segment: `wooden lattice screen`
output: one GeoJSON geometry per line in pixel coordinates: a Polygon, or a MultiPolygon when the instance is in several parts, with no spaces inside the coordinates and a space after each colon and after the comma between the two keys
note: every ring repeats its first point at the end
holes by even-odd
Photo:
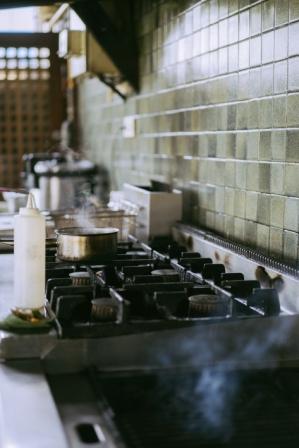
{"type": "Polygon", "coordinates": [[[57,55],[58,47],[58,38],[56,34],[33,33],[29,34],[0,34],[0,186],[20,186],[20,173],[22,169],[22,157],[24,153],[43,152],[54,130],[59,130],[63,119],[63,108],[60,60],[57,55]]]}

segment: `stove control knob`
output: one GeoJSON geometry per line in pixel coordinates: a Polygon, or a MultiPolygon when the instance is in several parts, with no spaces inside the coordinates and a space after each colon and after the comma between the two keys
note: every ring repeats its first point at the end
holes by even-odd
{"type": "Polygon", "coordinates": [[[221,279],[221,274],[225,272],[225,266],[222,264],[210,263],[208,263],[204,265],[202,273],[203,278],[206,279],[213,280],[215,284],[216,283],[219,283],[221,279]]]}
{"type": "Polygon", "coordinates": [[[260,284],[258,281],[254,280],[225,280],[221,282],[221,286],[227,290],[234,296],[240,298],[246,298],[250,296],[255,288],[260,288],[260,284]]]}
{"type": "Polygon", "coordinates": [[[274,315],[278,315],[280,312],[280,305],[278,293],[276,289],[269,288],[262,289],[256,288],[248,298],[247,303],[248,306],[255,306],[263,309],[266,316],[274,315]]]}

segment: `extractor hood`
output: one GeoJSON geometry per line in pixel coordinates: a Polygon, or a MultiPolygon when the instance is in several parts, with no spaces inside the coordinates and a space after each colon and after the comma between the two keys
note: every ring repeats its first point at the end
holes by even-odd
{"type": "MultiPolygon", "coordinates": [[[[136,92],[138,89],[138,64],[137,47],[134,26],[134,16],[133,12],[134,0],[70,0],[66,1],[44,0],[0,0],[0,9],[29,6],[45,6],[69,3],[74,10],[83,21],[87,28],[94,38],[103,49],[118,70],[122,80],[129,83],[136,92]]],[[[118,76],[116,82],[121,81],[118,76]]],[[[109,83],[114,83],[112,78],[109,83]]],[[[105,82],[104,76],[103,81],[105,82]]]]}

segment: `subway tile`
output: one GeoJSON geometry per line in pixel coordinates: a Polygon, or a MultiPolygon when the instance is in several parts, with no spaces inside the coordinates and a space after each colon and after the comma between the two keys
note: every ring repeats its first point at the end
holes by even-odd
{"type": "Polygon", "coordinates": [[[234,217],[229,215],[225,215],[224,222],[224,232],[226,237],[229,238],[233,238],[234,236],[234,217]]]}
{"type": "MultiPolygon", "coordinates": [[[[192,61],[192,70],[193,80],[195,81],[200,79],[202,74],[201,65],[201,58],[199,55],[198,57],[194,57],[192,61]]],[[[199,103],[194,103],[197,104],[199,103]]]]}
{"type": "Polygon", "coordinates": [[[210,2],[204,2],[202,5],[201,11],[202,17],[202,25],[205,26],[209,24],[210,20],[210,2]]]}
{"type": "Polygon", "coordinates": [[[299,19],[299,0],[289,0],[289,17],[290,21],[294,20],[299,19]]]}
{"type": "Polygon", "coordinates": [[[287,73],[287,64],[286,60],[281,62],[277,63],[274,64],[274,93],[278,93],[285,92],[287,89],[287,82],[288,78],[287,73]]]}
{"type": "Polygon", "coordinates": [[[245,39],[249,37],[249,10],[247,10],[239,14],[239,38],[240,40],[245,39]]]}
{"type": "Polygon", "coordinates": [[[299,131],[294,130],[292,131],[288,130],[290,131],[287,131],[286,150],[286,161],[289,162],[299,162],[299,131]]]}
{"type": "Polygon", "coordinates": [[[259,152],[259,160],[271,160],[271,132],[263,131],[261,132],[260,133],[259,152]]]}
{"type": "Polygon", "coordinates": [[[262,224],[257,224],[257,246],[259,250],[267,254],[269,253],[270,230],[270,227],[262,224]]]}
{"type": "Polygon", "coordinates": [[[246,243],[252,246],[252,247],[256,247],[257,239],[257,223],[250,221],[245,220],[245,239],[246,243]]]}
{"type": "Polygon", "coordinates": [[[225,161],[225,175],[224,179],[225,181],[225,185],[228,187],[234,187],[235,185],[235,175],[236,163],[234,162],[225,161]]]}
{"type": "Polygon", "coordinates": [[[299,94],[291,94],[293,95],[288,95],[287,100],[287,125],[291,127],[294,126],[298,127],[299,125],[299,94]]]}
{"type": "Polygon", "coordinates": [[[248,104],[248,129],[255,129],[259,127],[259,101],[250,101],[248,104]]]}
{"type": "Polygon", "coordinates": [[[230,45],[228,48],[228,58],[229,72],[233,72],[237,70],[238,70],[238,44],[233,44],[235,45],[230,45]]]}
{"type": "Polygon", "coordinates": [[[230,188],[225,188],[225,213],[232,216],[234,215],[234,202],[235,190],[230,188]]]}
{"type": "Polygon", "coordinates": [[[229,14],[236,12],[238,9],[238,0],[228,0],[228,10],[229,14]]]}
{"type": "Polygon", "coordinates": [[[287,99],[284,95],[284,97],[273,98],[273,127],[282,128],[286,126],[287,112],[287,99]]]}
{"type": "Polygon", "coordinates": [[[221,161],[217,161],[215,162],[214,173],[214,184],[220,186],[224,186],[225,170],[225,162],[221,161]]]}
{"type": "Polygon", "coordinates": [[[293,262],[297,259],[298,253],[298,235],[297,233],[288,231],[284,231],[283,240],[284,238],[284,250],[283,254],[284,256],[284,260],[287,262],[293,262]]]}
{"type": "Polygon", "coordinates": [[[201,30],[201,53],[205,53],[205,52],[209,51],[209,44],[210,40],[209,32],[209,28],[205,28],[201,30]]]}
{"type": "Polygon", "coordinates": [[[220,188],[216,188],[215,195],[215,208],[217,213],[224,213],[225,194],[225,192],[224,187],[220,188]]]}
{"type": "Polygon", "coordinates": [[[220,134],[220,132],[217,136],[217,147],[216,154],[217,158],[225,158],[226,156],[226,151],[225,138],[225,134],[220,134]]]}
{"type": "Polygon", "coordinates": [[[236,188],[243,189],[243,190],[246,189],[246,172],[247,170],[246,163],[236,163],[235,174],[235,184],[236,188]]]}
{"type": "Polygon", "coordinates": [[[228,44],[228,19],[225,19],[219,22],[219,47],[224,46],[228,44]]]}
{"type": "Polygon", "coordinates": [[[289,7],[288,0],[275,0],[275,25],[278,26],[288,22],[289,14],[289,7]]]}
{"type": "Polygon", "coordinates": [[[246,159],[249,160],[257,160],[259,156],[259,142],[260,138],[259,133],[258,131],[254,132],[251,132],[247,134],[246,154],[246,159]]]}
{"type": "Polygon", "coordinates": [[[218,130],[226,130],[227,128],[227,106],[224,106],[218,109],[218,130]]]}
{"type": "Polygon", "coordinates": [[[262,64],[261,63],[261,54],[262,56],[261,49],[261,36],[255,36],[257,37],[252,37],[250,40],[250,66],[254,66],[262,64]]]}
{"type": "Polygon", "coordinates": [[[244,242],[245,224],[245,220],[241,219],[236,217],[234,220],[234,238],[241,242],[244,242]]]}
{"type": "MultiPolygon", "coordinates": [[[[237,100],[238,96],[238,75],[236,74],[232,74],[226,77],[226,87],[228,94],[228,101],[233,101],[237,100]]],[[[236,111],[236,107],[234,104],[234,108],[236,111]]]]}
{"type": "Polygon", "coordinates": [[[228,0],[218,0],[219,20],[220,19],[227,16],[228,14],[228,0]]]}
{"type": "Polygon", "coordinates": [[[252,98],[256,98],[260,97],[261,89],[261,70],[260,68],[256,68],[251,70],[250,71],[249,77],[250,79],[250,97],[252,98]]]}
{"type": "Polygon", "coordinates": [[[241,70],[247,68],[249,65],[249,40],[246,40],[239,43],[239,69],[241,70]]]}
{"type": "Polygon", "coordinates": [[[282,229],[284,224],[285,199],[283,196],[272,196],[271,199],[270,220],[270,225],[276,227],[277,227],[282,229]]]}
{"type": "Polygon", "coordinates": [[[239,10],[241,10],[241,9],[246,7],[250,4],[250,0],[239,0],[239,10]]]}
{"type": "Polygon", "coordinates": [[[228,20],[228,43],[230,44],[234,43],[238,41],[238,30],[239,26],[238,21],[238,15],[233,15],[235,16],[231,16],[228,20]]]}
{"type": "Polygon", "coordinates": [[[258,190],[261,192],[269,192],[270,190],[271,172],[270,167],[271,169],[270,164],[266,163],[259,163],[259,186],[258,190]]]}
{"type": "Polygon", "coordinates": [[[227,129],[232,130],[236,128],[236,105],[228,105],[227,108],[227,129]]]}
{"type": "Polygon", "coordinates": [[[262,4],[262,31],[264,31],[273,28],[274,24],[274,0],[268,0],[262,4]]]}
{"type": "Polygon", "coordinates": [[[225,136],[224,143],[225,141],[226,151],[226,157],[229,158],[234,158],[236,153],[236,134],[232,133],[226,133],[225,136]]]}
{"type": "Polygon", "coordinates": [[[248,113],[248,107],[247,103],[242,102],[237,105],[237,129],[247,129],[248,113]]]}
{"type": "Polygon", "coordinates": [[[261,5],[259,4],[250,9],[250,32],[251,36],[254,35],[259,34],[261,31],[261,5]]]}
{"type": "Polygon", "coordinates": [[[208,136],[204,134],[203,135],[199,135],[198,146],[198,153],[199,157],[207,157],[208,155],[208,136]]]}
{"type": "Polygon", "coordinates": [[[299,90],[299,57],[295,57],[288,60],[288,87],[289,91],[298,90],[299,90]]]}
{"type": "Polygon", "coordinates": [[[284,183],[285,187],[284,192],[286,195],[299,197],[299,181],[298,183],[299,175],[299,165],[295,164],[286,164],[285,169],[285,176],[284,183]]]}
{"type": "Polygon", "coordinates": [[[195,31],[199,29],[200,29],[201,25],[201,5],[199,4],[193,8],[193,30],[195,31]]]}
{"type": "Polygon", "coordinates": [[[200,54],[201,50],[201,33],[199,30],[198,32],[193,34],[193,57],[195,57],[200,54]]]}
{"type": "Polygon", "coordinates": [[[297,198],[286,198],[285,201],[284,223],[284,229],[292,231],[298,232],[299,228],[299,199],[297,198]]]}
{"type": "Polygon", "coordinates": [[[260,101],[259,110],[259,124],[261,129],[264,128],[271,128],[272,126],[273,115],[272,98],[268,98],[270,99],[264,99],[260,101]]]}
{"type": "Polygon", "coordinates": [[[272,63],[262,67],[261,70],[261,96],[268,96],[273,94],[273,77],[274,79],[273,72],[273,67],[272,63]]]}
{"type": "Polygon", "coordinates": [[[257,213],[257,221],[262,224],[269,225],[270,223],[270,211],[271,199],[270,195],[259,194],[258,196],[257,213]]]}
{"type": "Polygon", "coordinates": [[[281,131],[276,130],[278,131],[273,131],[271,134],[271,140],[272,156],[272,160],[285,161],[286,159],[286,131],[281,131]]]}
{"type": "Polygon", "coordinates": [[[218,51],[214,51],[210,53],[209,52],[210,60],[210,75],[212,76],[216,76],[218,73],[218,51]]]}
{"type": "Polygon", "coordinates": [[[299,33],[299,22],[296,22],[289,25],[289,56],[291,56],[298,55],[299,53],[298,45],[299,33]]]}
{"type": "Polygon", "coordinates": [[[234,200],[234,215],[241,218],[245,218],[245,208],[246,204],[245,200],[246,196],[246,192],[243,190],[236,189],[235,191],[234,200]]]}
{"type": "Polygon", "coordinates": [[[227,73],[228,69],[228,50],[226,46],[225,48],[221,48],[219,51],[219,74],[223,74],[227,73]]]}
{"type": "Polygon", "coordinates": [[[246,157],[246,134],[243,132],[239,132],[236,136],[236,154],[235,154],[237,159],[245,159],[246,157]]]}
{"type": "Polygon", "coordinates": [[[271,193],[279,194],[283,194],[284,192],[284,185],[285,171],[285,167],[283,164],[279,163],[274,163],[276,164],[271,164],[270,171],[271,171],[270,175],[271,175],[270,185],[270,189],[271,193]]]}
{"type": "Polygon", "coordinates": [[[215,214],[215,231],[220,234],[223,234],[224,232],[224,215],[220,214],[215,214]]]}
{"type": "Polygon", "coordinates": [[[218,48],[218,24],[214,24],[210,26],[210,33],[209,31],[210,39],[210,50],[214,50],[218,48]]]}
{"type": "Polygon", "coordinates": [[[270,227],[270,244],[269,251],[270,255],[274,257],[278,257],[282,255],[283,251],[283,232],[281,229],[273,228],[270,227]]]}
{"type": "Polygon", "coordinates": [[[275,32],[271,31],[262,35],[262,61],[263,65],[265,63],[272,62],[274,57],[274,33],[275,32]]]}
{"type": "Polygon", "coordinates": [[[286,58],[288,54],[288,31],[287,27],[283,27],[285,28],[280,28],[275,30],[275,60],[278,60],[286,58]]]}
{"type": "Polygon", "coordinates": [[[246,175],[247,181],[247,189],[250,190],[255,191],[259,191],[259,183],[260,185],[259,178],[260,174],[259,169],[259,163],[248,163],[247,166],[247,177],[246,175]]]}
{"type": "Polygon", "coordinates": [[[246,194],[246,210],[245,215],[247,220],[256,221],[257,219],[257,209],[258,199],[259,193],[255,192],[247,191],[246,194]]]}
{"type": "Polygon", "coordinates": [[[206,160],[200,160],[199,163],[198,167],[199,171],[198,170],[199,177],[199,181],[204,184],[207,180],[207,168],[208,164],[206,160]]]}

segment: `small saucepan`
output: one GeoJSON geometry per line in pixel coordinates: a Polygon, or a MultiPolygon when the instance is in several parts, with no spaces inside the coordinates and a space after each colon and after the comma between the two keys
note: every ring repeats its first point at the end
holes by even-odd
{"type": "Polygon", "coordinates": [[[63,228],[56,231],[57,237],[57,255],[60,260],[77,262],[81,261],[85,261],[89,262],[94,261],[105,263],[113,258],[117,250],[117,237],[118,229],[110,227],[98,228],[73,227],[71,228],[63,228]]]}

